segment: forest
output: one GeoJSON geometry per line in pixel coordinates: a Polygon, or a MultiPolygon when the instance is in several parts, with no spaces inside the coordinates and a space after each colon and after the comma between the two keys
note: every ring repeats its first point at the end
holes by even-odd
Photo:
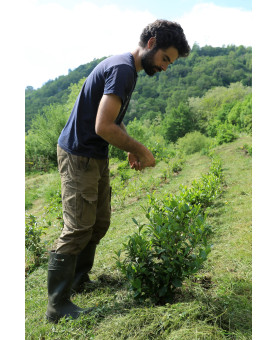
{"type": "MultiPolygon", "coordinates": [[[[217,137],[217,143],[221,143],[234,140],[239,132],[251,132],[252,126],[252,96],[251,92],[252,80],[252,48],[241,46],[213,47],[209,46],[201,47],[194,43],[189,58],[179,58],[166,72],[157,74],[153,77],[148,77],[144,71],[139,73],[137,84],[132,96],[124,121],[130,134],[134,133],[140,141],[145,143],[154,153],[168,143],[174,143],[180,138],[189,133],[197,131],[207,138],[217,137]]],[[[34,90],[30,85],[26,89],[25,101],[26,105],[26,169],[38,169],[51,167],[56,165],[56,145],[58,137],[69,116],[80,89],[85,79],[94,67],[106,57],[103,57],[85,65],[81,65],[66,76],[61,76],[54,80],[49,80],[40,89],[34,90]]],[[[124,158],[124,153],[111,147],[111,157],[124,158]]]]}

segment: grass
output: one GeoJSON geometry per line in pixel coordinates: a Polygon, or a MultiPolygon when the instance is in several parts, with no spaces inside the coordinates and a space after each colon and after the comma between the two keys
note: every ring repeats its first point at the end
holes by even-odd
{"type": "MultiPolygon", "coordinates": [[[[136,227],[131,218],[144,222],[144,211],[142,207],[147,204],[147,194],[153,193],[158,197],[170,192],[177,193],[181,184],[188,185],[207,171],[210,165],[210,158],[199,153],[187,156],[178,173],[173,173],[170,169],[172,164],[161,162],[155,168],[146,170],[142,173],[137,173],[131,182],[136,180],[137,186],[130,185],[124,196],[124,201],[119,201],[114,194],[112,203],[113,211],[110,230],[97,248],[95,263],[91,277],[97,280],[94,291],[90,293],[74,295],[73,302],[82,307],[95,306],[94,312],[74,321],[62,321],[56,325],[47,323],[44,316],[47,305],[47,262],[41,265],[26,278],[26,321],[25,325],[26,339],[149,339],[251,339],[251,293],[252,289],[251,280],[251,168],[252,158],[243,150],[243,145],[251,143],[251,138],[245,136],[234,142],[217,147],[215,151],[221,158],[223,163],[224,185],[222,195],[209,210],[208,220],[213,227],[213,249],[203,269],[193,278],[184,281],[175,298],[174,303],[156,307],[149,301],[137,303],[128,292],[126,282],[117,270],[115,265],[114,252],[119,250],[136,227]]],[[[43,208],[59,184],[58,173],[53,172],[34,178],[29,177],[26,181],[27,186],[26,190],[27,194],[32,192],[34,199],[27,213],[36,213],[39,224],[48,219],[52,223],[43,239],[48,242],[49,249],[53,246],[53,242],[60,232],[60,221],[55,218],[55,214],[43,208]]]]}

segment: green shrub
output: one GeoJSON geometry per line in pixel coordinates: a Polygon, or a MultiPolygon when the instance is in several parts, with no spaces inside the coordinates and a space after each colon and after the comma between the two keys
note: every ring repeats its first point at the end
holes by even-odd
{"type": "Polygon", "coordinates": [[[201,205],[203,209],[207,208],[214,201],[216,197],[218,197],[221,192],[220,186],[222,179],[222,166],[220,160],[213,160],[209,173],[206,175],[202,175],[201,179],[197,181],[195,179],[192,183],[191,188],[182,187],[181,193],[183,200],[187,201],[194,205],[201,205]]]}
{"type": "Polygon", "coordinates": [[[252,156],[252,146],[248,145],[249,144],[244,144],[242,148],[245,152],[251,156],[252,156]]]}
{"type": "Polygon", "coordinates": [[[25,266],[26,275],[30,273],[43,263],[47,259],[44,255],[46,252],[46,248],[45,243],[41,243],[41,237],[45,232],[45,228],[39,226],[37,222],[36,217],[32,215],[27,215],[25,222],[25,249],[26,247],[25,257],[26,261],[25,266]]]}
{"type": "Polygon", "coordinates": [[[109,157],[114,158],[116,158],[122,161],[127,159],[127,153],[124,151],[112,145],[109,145],[109,157]]]}
{"type": "Polygon", "coordinates": [[[43,108],[42,112],[36,115],[32,121],[31,129],[29,130],[27,135],[25,139],[25,149],[26,151],[25,156],[27,161],[32,160],[36,162],[40,159],[40,165],[44,168],[49,169],[49,167],[57,165],[57,141],[60,134],[67,121],[69,113],[66,107],[60,104],[52,104],[43,108]]]}
{"type": "Polygon", "coordinates": [[[31,214],[28,216],[26,216],[25,227],[25,247],[36,254],[39,255],[43,252],[44,248],[41,244],[41,235],[45,233],[43,229],[38,226],[36,219],[36,217],[31,214]]]}
{"type": "Polygon", "coordinates": [[[175,155],[175,151],[173,145],[166,141],[163,136],[159,135],[153,135],[148,138],[148,139],[145,144],[148,149],[152,152],[157,164],[161,160],[169,159],[167,158],[173,158],[175,155]]]}
{"type": "Polygon", "coordinates": [[[181,171],[182,170],[182,166],[183,162],[178,161],[174,161],[171,165],[171,168],[173,173],[177,173],[181,171]]]}
{"type": "Polygon", "coordinates": [[[149,221],[149,224],[139,225],[139,231],[131,236],[128,241],[124,246],[126,253],[126,257],[121,263],[120,258],[121,251],[118,255],[117,265],[122,272],[127,278],[135,298],[144,300],[150,298],[157,303],[163,303],[171,300],[177,287],[181,287],[184,278],[198,271],[201,267],[211,249],[211,245],[208,244],[207,237],[210,233],[211,229],[209,225],[205,222],[205,218],[200,211],[200,206],[194,207],[185,203],[177,197],[169,197],[162,207],[160,203],[152,198],[150,200],[151,205],[146,215],[149,221]]]}
{"type": "Polygon", "coordinates": [[[188,133],[183,137],[177,140],[177,148],[181,150],[182,153],[186,153],[188,155],[198,152],[199,152],[203,149],[207,149],[211,146],[212,140],[204,135],[197,131],[188,133]]]}
{"type": "Polygon", "coordinates": [[[228,114],[228,122],[236,126],[239,131],[245,131],[249,133],[253,132],[252,131],[252,94],[249,94],[249,95],[245,97],[244,101],[240,102],[240,101],[236,103],[236,104],[228,114]]]}
{"type": "Polygon", "coordinates": [[[224,143],[229,143],[233,141],[238,138],[238,136],[234,130],[234,127],[230,124],[226,122],[223,124],[221,124],[217,125],[217,129],[216,140],[219,145],[223,144],[224,143]]]}

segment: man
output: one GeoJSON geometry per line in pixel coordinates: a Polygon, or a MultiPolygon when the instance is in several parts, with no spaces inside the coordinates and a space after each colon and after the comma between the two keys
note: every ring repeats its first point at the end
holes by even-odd
{"type": "Polygon", "coordinates": [[[141,35],[139,45],[133,52],[110,57],[98,64],[88,77],[85,82],[76,101],[68,121],[58,140],[57,153],[59,170],[61,178],[64,227],[57,243],[56,250],[50,253],[48,272],[48,306],[46,314],[47,319],[52,322],[57,322],[61,317],[70,316],[75,320],[80,314],[90,311],[81,309],[70,301],[70,295],[72,291],[79,292],[83,290],[85,286],[91,282],[88,274],[93,265],[96,246],[105,235],[109,227],[111,211],[110,206],[111,191],[109,178],[108,157],[108,145],[111,144],[127,152],[129,163],[132,169],[139,170],[155,166],[155,160],[151,152],[143,145],[128,135],[122,121],[128,106],[131,95],[135,87],[138,72],[143,69],[149,76],[153,76],[156,72],[166,71],[169,65],[180,57],[185,57],[189,55],[190,49],[183,31],[179,24],[163,20],[157,20],[145,28],[141,35]]]}

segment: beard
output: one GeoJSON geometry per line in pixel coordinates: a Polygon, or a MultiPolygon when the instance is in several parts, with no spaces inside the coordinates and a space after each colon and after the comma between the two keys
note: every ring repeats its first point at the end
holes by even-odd
{"type": "Polygon", "coordinates": [[[157,50],[158,49],[154,48],[153,49],[147,52],[142,56],[141,61],[142,66],[147,75],[151,76],[155,76],[153,75],[157,72],[159,72],[163,70],[159,67],[155,65],[153,60],[157,50]]]}

